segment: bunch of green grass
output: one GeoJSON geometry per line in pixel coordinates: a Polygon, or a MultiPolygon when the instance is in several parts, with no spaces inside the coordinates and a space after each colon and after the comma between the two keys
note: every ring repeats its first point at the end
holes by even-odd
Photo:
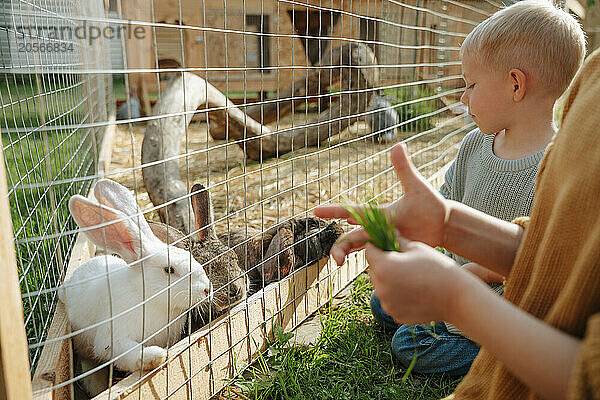
{"type": "Polygon", "coordinates": [[[375,201],[368,201],[363,208],[357,208],[349,204],[344,207],[352,216],[365,230],[369,234],[371,243],[380,249],[386,251],[401,251],[396,236],[396,230],[387,213],[381,209],[375,201]]]}

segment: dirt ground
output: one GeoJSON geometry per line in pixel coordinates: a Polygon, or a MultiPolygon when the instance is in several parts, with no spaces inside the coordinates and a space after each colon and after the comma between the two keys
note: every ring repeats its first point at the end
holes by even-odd
{"type": "MultiPolygon", "coordinates": [[[[326,140],[316,147],[303,148],[260,162],[246,160],[242,150],[236,143],[212,139],[208,133],[206,123],[192,121],[180,148],[189,156],[180,158],[181,175],[189,187],[198,182],[210,187],[217,230],[245,226],[264,229],[280,220],[309,213],[317,205],[329,201],[341,201],[345,198],[362,200],[379,193],[380,202],[388,201],[402,194],[388,156],[393,143],[380,143],[369,136],[371,128],[364,122],[358,121],[338,135],[326,140]]],[[[414,162],[424,176],[428,177],[454,158],[459,145],[466,132],[464,119],[449,115],[434,121],[435,128],[425,132],[400,132],[396,141],[405,140],[414,162]]],[[[141,169],[130,170],[134,166],[139,167],[145,125],[118,125],[109,172],[111,177],[132,190],[137,185],[138,202],[143,210],[153,208],[143,184],[141,169]]],[[[312,115],[301,112],[268,126],[280,129],[305,123],[312,115]]],[[[155,211],[147,215],[148,219],[158,220],[158,215],[155,211]]]]}

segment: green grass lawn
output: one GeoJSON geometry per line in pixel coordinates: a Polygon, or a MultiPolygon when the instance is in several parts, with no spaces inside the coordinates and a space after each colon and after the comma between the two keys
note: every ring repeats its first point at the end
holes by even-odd
{"type": "MultiPolygon", "coordinates": [[[[78,84],[67,84],[47,75],[41,79],[42,95],[27,77],[10,77],[0,82],[0,120],[1,142],[4,154],[11,212],[17,256],[17,265],[22,296],[26,333],[30,346],[44,340],[56,303],[56,292],[52,290],[60,284],[74,240],[76,235],[64,233],[77,228],[67,209],[68,200],[73,194],[86,192],[91,181],[69,181],[73,178],[94,174],[92,143],[92,130],[76,127],[84,121],[85,107],[81,102],[81,90],[78,84]],[[63,128],[52,129],[61,124],[63,128]]],[[[30,348],[30,362],[34,371],[41,348],[30,348]]]]}
{"type": "MultiPolygon", "coordinates": [[[[25,137],[15,134],[1,133],[5,159],[13,228],[15,233],[18,271],[23,303],[26,332],[29,344],[35,344],[44,339],[56,302],[56,292],[52,291],[30,296],[28,294],[55,288],[60,284],[75,237],[73,234],[67,235],[62,233],[75,229],[76,225],[70,217],[67,207],[68,200],[73,194],[86,192],[90,184],[88,181],[68,182],[69,178],[94,174],[94,167],[92,157],[84,132],[56,130],[38,134],[29,134],[25,137]],[[44,183],[66,179],[66,183],[51,185],[44,183]],[[26,243],[20,241],[32,238],[42,238],[26,243]],[[80,155],[75,152],[79,144],[83,150],[80,155]],[[57,237],[49,237],[52,235],[62,235],[57,237]]],[[[33,369],[41,348],[31,349],[30,356],[33,369]]]]}
{"type": "Polygon", "coordinates": [[[424,376],[412,374],[403,382],[405,371],[393,358],[390,347],[391,337],[383,332],[373,319],[369,306],[372,287],[366,275],[362,275],[354,283],[350,297],[340,307],[324,309],[319,316],[322,327],[321,334],[314,347],[291,346],[292,333],[285,334],[280,331],[267,353],[245,372],[244,377],[232,382],[232,398],[237,398],[234,391],[250,399],[417,399],[438,399],[451,393],[460,380],[439,376],[424,376]]]}

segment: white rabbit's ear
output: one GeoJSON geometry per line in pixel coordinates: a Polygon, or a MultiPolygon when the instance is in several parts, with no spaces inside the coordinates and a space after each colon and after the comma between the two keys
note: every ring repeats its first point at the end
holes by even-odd
{"type": "Polygon", "coordinates": [[[210,199],[209,191],[202,184],[195,184],[191,190],[191,202],[194,214],[197,234],[197,238],[199,241],[203,241],[209,238],[213,239],[217,239],[216,231],[214,225],[212,224],[213,220],[213,212],[212,203],[210,199]]]}
{"type": "Polygon", "coordinates": [[[73,217],[80,228],[92,228],[98,225],[112,221],[119,221],[108,225],[84,231],[93,243],[102,248],[120,255],[128,264],[142,257],[142,243],[148,240],[135,222],[135,217],[130,217],[119,211],[114,209],[91,201],[83,196],[76,195],[71,197],[69,204],[69,209],[73,217]]]}
{"type": "Polygon", "coordinates": [[[127,188],[116,182],[108,179],[99,179],[94,186],[94,196],[104,205],[121,211],[128,215],[134,215],[140,213],[139,208],[134,198],[127,188]]]}
{"type": "Polygon", "coordinates": [[[135,199],[131,193],[127,188],[116,182],[108,179],[101,179],[94,185],[94,195],[99,202],[106,206],[120,211],[128,216],[139,216],[139,218],[135,218],[131,220],[138,224],[144,235],[150,238],[154,236],[135,199]]]}

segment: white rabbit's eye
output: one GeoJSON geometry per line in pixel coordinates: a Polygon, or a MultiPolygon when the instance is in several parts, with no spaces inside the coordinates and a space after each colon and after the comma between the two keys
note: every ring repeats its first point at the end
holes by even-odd
{"type": "Polygon", "coordinates": [[[164,270],[167,274],[173,274],[175,273],[175,269],[174,268],[170,266],[171,267],[165,267],[164,270]]]}

